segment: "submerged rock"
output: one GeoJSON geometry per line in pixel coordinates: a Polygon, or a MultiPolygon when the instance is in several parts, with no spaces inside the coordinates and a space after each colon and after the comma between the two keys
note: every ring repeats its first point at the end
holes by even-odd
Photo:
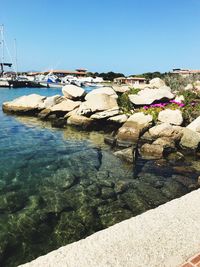
{"type": "Polygon", "coordinates": [[[133,148],[128,148],[114,152],[114,155],[121,159],[130,163],[133,163],[135,160],[135,153],[133,148]]]}
{"type": "Polygon", "coordinates": [[[161,159],[163,156],[164,149],[162,145],[156,144],[144,144],[140,149],[140,155],[141,155],[143,159],[161,159]]]}
{"type": "Polygon", "coordinates": [[[18,211],[25,207],[27,199],[26,195],[24,193],[20,192],[16,192],[12,191],[14,192],[7,192],[6,194],[0,195],[0,213],[9,212],[11,213],[14,212],[18,211]]]}
{"type": "Polygon", "coordinates": [[[51,113],[51,110],[49,109],[43,109],[42,111],[38,113],[38,118],[40,118],[42,120],[46,120],[51,113]]]}
{"type": "Polygon", "coordinates": [[[185,159],[183,154],[179,152],[172,152],[174,153],[170,153],[167,157],[167,160],[173,163],[182,162],[184,162],[185,159]]]}
{"type": "Polygon", "coordinates": [[[66,125],[67,124],[65,119],[63,118],[58,118],[56,117],[55,119],[51,119],[51,123],[52,127],[60,128],[64,128],[66,125]]]}
{"type": "Polygon", "coordinates": [[[133,216],[133,213],[129,210],[123,208],[122,203],[118,200],[113,202],[108,205],[105,205],[99,206],[97,210],[100,221],[103,227],[108,227],[117,223],[121,221],[129,218],[133,216]]]}

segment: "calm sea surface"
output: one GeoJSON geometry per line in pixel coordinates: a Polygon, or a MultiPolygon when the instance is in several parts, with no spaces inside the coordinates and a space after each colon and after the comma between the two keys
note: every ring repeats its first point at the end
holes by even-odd
{"type": "MultiPolygon", "coordinates": [[[[103,134],[96,132],[80,132],[71,128],[63,129],[55,129],[48,123],[37,120],[36,118],[5,115],[0,109],[0,266],[14,266],[31,260],[38,256],[46,253],[63,245],[76,241],[104,228],[143,212],[189,192],[196,178],[195,174],[190,174],[190,178],[185,183],[186,176],[174,172],[173,168],[159,163],[139,161],[136,167],[127,165],[114,156],[112,151],[103,143],[103,134]]],[[[0,104],[26,94],[37,93],[41,95],[49,96],[62,93],[60,89],[30,89],[26,88],[16,89],[7,89],[0,88],[0,104]]]]}

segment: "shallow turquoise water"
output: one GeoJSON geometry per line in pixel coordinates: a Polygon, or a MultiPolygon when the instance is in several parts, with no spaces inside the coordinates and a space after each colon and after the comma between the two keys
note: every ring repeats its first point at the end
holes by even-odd
{"type": "MultiPolygon", "coordinates": [[[[184,182],[185,176],[178,175],[168,166],[160,167],[158,163],[146,162],[140,162],[133,171],[133,166],[128,166],[115,157],[112,152],[103,142],[103,134],[96,132],[87,133],[74,130],[70,128],[64,129],[53,129],[49,124],[30,117],[21,117],[5,115],[0,109],[0,230],[0,266],[16,266],[61,246],[83,238],[90,234],[164,203],[171,199],[182,195],[190,191],[189,186],[195,182],[196,174],[190,176],[190,181],[184,182]]],[[[27,88],[15,89],[4,89],[0,88],[0,104],[25,94],[36,93],[48,96],[61,93],[61,89],[31,89],[27,88]]]]}

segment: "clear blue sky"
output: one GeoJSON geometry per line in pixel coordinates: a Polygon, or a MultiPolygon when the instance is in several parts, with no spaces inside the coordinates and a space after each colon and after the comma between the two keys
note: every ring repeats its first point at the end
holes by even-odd
{"type": "Polygon", "coordinates": [[[51,68],[64,69],[86,68],[91,71],[109,71],[122,72],[126,74],[137,74],[149,71],[168,71],[175,67],[200,69],[200,0],[194,0],[73,0],[36,0],[32,1],[24,0],[0,0],[0,24],[4,24],[8,44],[13,51],[13,38],[17,39],[19,70],[42,70],[51,68]]]}

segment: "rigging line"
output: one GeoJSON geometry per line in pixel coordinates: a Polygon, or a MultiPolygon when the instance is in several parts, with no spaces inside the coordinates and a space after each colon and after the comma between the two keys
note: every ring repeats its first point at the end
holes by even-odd
{"type": "Polygon", "coordinates": [[[1,55],[1,60],[3,64],[4,62],[4,26],[2,25],[0,25],[0,30],[1,34],[0,39],[1,37],[0,42],[2,48],[0,49],[2,49],[1,52],[2,52],[1,55]]]}
{"type": "MultiPolygon", "coordinates": [[[[9,50],[6,42],[5,38],[4,36],[4,41],[5,47],[7,51],[9,57],[12,63],[13,62],[14,63],[14,61],[9,50]]],[[[17,73],[16,67],[15,64],[13,64],[13,68],[15,73],[17,73]]]]}

